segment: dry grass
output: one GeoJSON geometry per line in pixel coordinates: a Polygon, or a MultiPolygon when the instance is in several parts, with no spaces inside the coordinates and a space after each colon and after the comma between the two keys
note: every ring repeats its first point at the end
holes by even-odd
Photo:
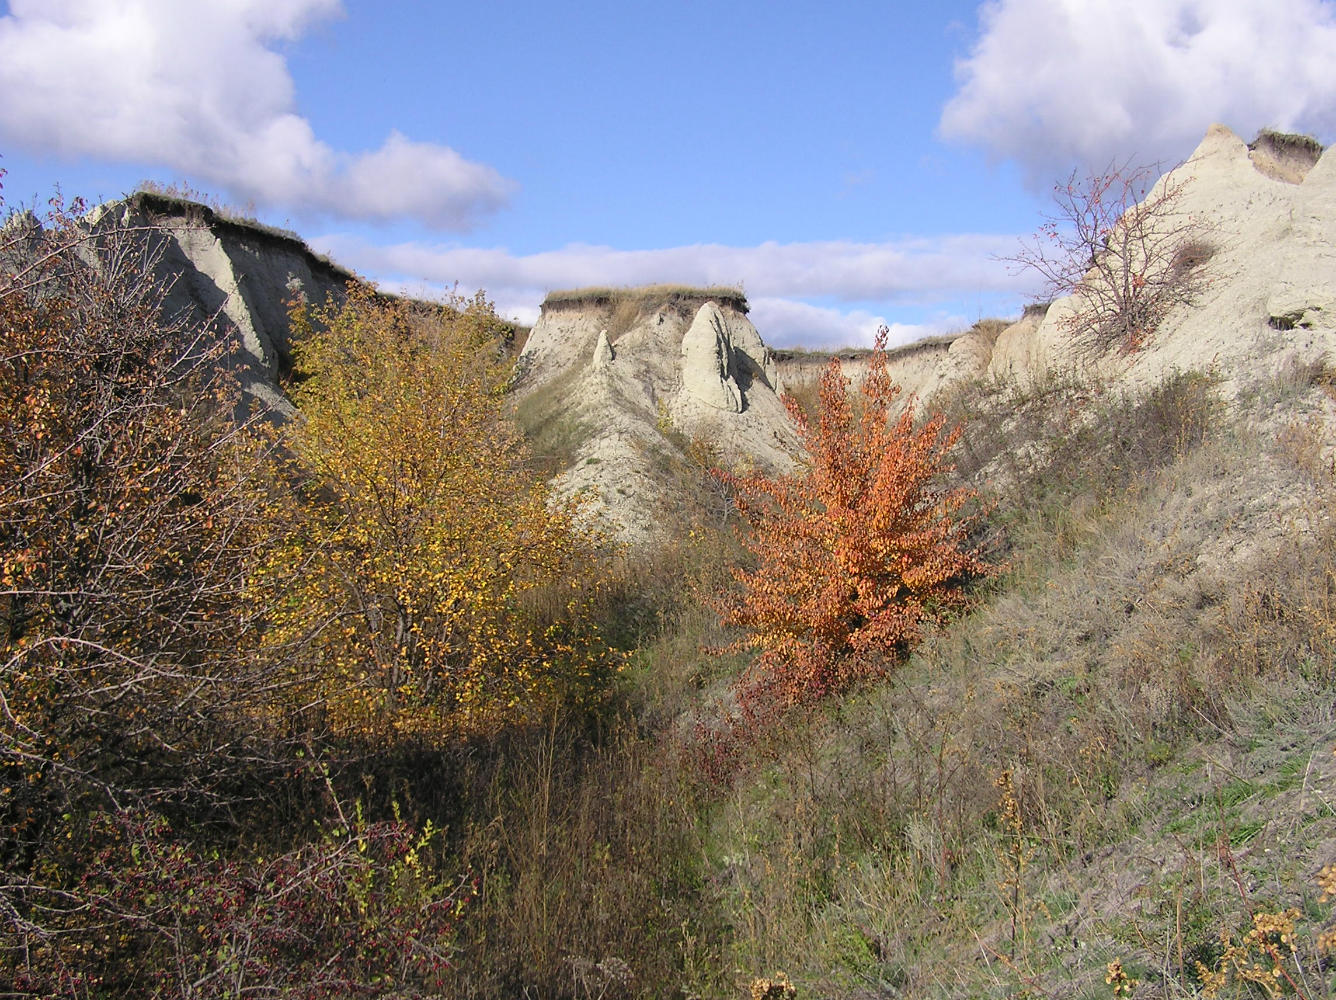
{"type": "MultiPolygon", "coordinates": [[[[741,997],[755,981],[791,981],[799,997],[1112,996],[1107,964],[1118,960],[1143,997],[1185,998],[1202,994],[1195,963],[1219,961],[1221,929],[1240,937],[1250,908],[1298,908],[1311,928],[1329,919],[1311,877],[1336,856],[1336,625],[1336,491],[1309,432],[1282,439],[1247,429],[1266,425],[1224,406],[1210,377],[1180,373],[1140,396],[1113,393],[1060,372],[1037,385],[979,383],[951,404],[971,422],[959,474],[992,490],[999,544],[1009,553],[1009,573],[980,591],[977,609],[934,634],[891,676],[767,732],[736,779],[705,782],[678,748],[685,720],[711,702],[745,664],[704,652],[725,638],[703,598],[723,583],[737,551],[713,495],[682,503],[679,541],[626,567],[613,610],[624,608],[632,654],[615,711],[593,732],[558,726],[487,751],[488,779],[474,784],[458,849],[484,881],[479,907],[459,946],[457,993],[473,997],[741,997]]],[[[1313,997],[1334,984],[1314,957],[1308,936],[1302,973],[1313,997]]]]}
{"type": "Polygon", "coordinates": [[[578,449],[592,436],[593,430],[587,421],[570,412],[567,406],[571,386],[579,373],[574,369],[569,369],[516,401],[513,416],[528,442],[534,467],[545,479],[554,476],[573,465],[578,449]]]}
{"type": "Polygon", "coordinates": [[[731,308],[745,314],[748,310],[745,294],[740,287],[724,286],[696,287],[669,283],[635,287],[592,286],[570,290],[549,292],[542,305],[543,310],[580,309],[595,307],[620,307],[629,303],[640,309],[666,304],[698,307],[708,301],[715,301],[722,307],[731,308]]]}
{"type": "Polygon", "coordinates": [[[315,253],[294,231],[268,225],[255,218],[251,210],[238,208],[189,188],[160,184],[145,180],[129,198],[130,206],[152,217],[168,215],[184,217],[191,224],[238,235],[244,238],[259,238],[282,245],[306,257],[332,272],[335,280],[343,283],[358,280],[355,273],[343,267],[325,255],[315,253]]]}
{"type": "Polygon", "coordinates": [[[670,772],[658,766],[655,744],[636,735],[634,726],[619,724],[593,743],[578,739],[568,727],[554,725],[513,744],[493,774],[491,785],[462,847],[464,859],[482,878],[477,906],[455,965],[454,997],[540,997],[605,998],[670,995],[683,989],[687,969],[703,978],[690,988],[709,988],[717,975],[703,944],[721,931],[710,923],[713,915],[692,906],[699,854],[690,805],[670,772]]]}
{"type": "Polygon", "coordinates": [[[1264,148],[1273,151],[1293,154],[1300,153],[1315,160],[1323,154],[1325,148],[1322,143],[1312,136],[1304,134],[1286,133],[1264,128],[1249,145],[1250,149],[1264,148]]]}
{"type": "MultiPolygon", "coordinates": [[[[1173,766],[1211,747],[1265,742],[1313,747],[1336,738],[1328,703],[1333,680],[1332,590],[1336,569],[1332,531],[1299,524],[1282,542],[1231,562],[1199,562],[1213,538],[1250,534],[1241,518],[1251,496],[1301,488],[1272,444],[1232,434],[1210,437],[1195,383],[1165,385],[1128,411],[1125,426],[1145,429],[1147,440],[1115,448],[1154,459],[1123,480],[1103,456],[1057,449],[1029,471],[1050,499],[1010,522],[1020,537],[1012,577],[982,609],[925,644],[891,684],[832,708],[826,720],[799,734],[772,776],[773,802],[744,809],[748,825],[774,831],[768,866],[799,886],[823,876],[832,848],[809,860],[789,843],[837,836],[842,863],[814,906],[809,897],[799,920],[767,892],[765,870],[734,903],[763,911],[753,921],[780,931],[747,944],[748,961],[764,964],[788,939],[813,960],[782,964],[800,983],[824,996],[899,990],[906,995],[974,996],[1029,988],[1039,995],[1098,995],[1109,961],[1122,954],[1143,979],[1160,968],[1162,996],[1188,996],[1197,988],[1191,963],[1167,977],[1164,941],[1181,934],[1185,951],[1207,954],[1212,937],[1243,905],[1220,877],[1195,893],[1205,913],[1189,931],[1172,928],[1173,908],[1157,897],[1152,920],[1125,880],[1160,877],[1160,868],[1144,868],[1147,852],[1181,864],[1176,823],[1202,827],[1194,864],[1206,864],[1216,825],[1256,827],[1246,814],[1215,816],[1211,798],[1222,771],[1183,782],[1173,766]],[[1003,823],[996,778],[1011,773],[1021,825],[1019,832],[1003,823]],[[1108,880],[1091,879],[1099,857],[1108,880]],[[1192,809],[1170,796],[1197,796],[1192,809]]],[[[1291,815],[1267,862],[1285,870],[1289,889],[1275,898],[1313,902],[1301,875],[1329,857],[1320,836],[1291,815]]]]}

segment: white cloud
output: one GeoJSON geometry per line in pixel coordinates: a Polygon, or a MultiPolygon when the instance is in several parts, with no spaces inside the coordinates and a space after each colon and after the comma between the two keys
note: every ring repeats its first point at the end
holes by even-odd
{"type": "Polygon", "coordinates": [[[1023,163],[1033,180],[1051,180],[1077,165],[1097,169],[1132,156],[1141,162],[1176,162],[1188,156],[1212,122],[1223,122],[1248,138],[1260,127],[1311,132],[1330,140],[1336,127],[1336,5],[1331,0],[989,0],[980,7],[981,35],[968,57],[957,63],[958,90],[943,110],[938,130],[944,138],[979,143],[996,155],[1023,163]]]}
{"type": "Polygon", "coordinates": [[[484,249],[415,243],[381,246],[353,237],[331,235],[314,240],[322,250],[367,273],[439,283],[459,282],[493,291],[504,288],[528,288],[540,297],[547,291],[591,284],[628,286],[657,282],[742,285],[750,295],[831,296],[850,302],[873,299],[925,303],[945,293],[988,291],[1018,292],[1023,286],[996,258],[1016,252],[1015,235],[961,235],[871,243],[831,241],[778,244],[770,242],[748,247],[705,244],[649,250],[626,250],[579,244],[527,255],[514,255],[503,249],[484,249]]]}
{"type": "Polygon", "coordinates": [[[10,15],[0,18],[0,135],[31,150],[165,165],[247,201],[352,219],[387,220],[410,216],[443,228],[463,230],[504,203],[514,186],[489,166],[468,161],[447,146],[412,141],[393,131],[377,151],[355,154],[335,150],[315,136],[309,122],[295,113],[294,85],[283,57],[271,46],[297,38],[312,24],[341,14],[340,0],[214,0],[190,4],[177,0],[9,0],[10,15]]]}
{"type": "Polygon", "coordinates": [[[816,306],[805,302],[773,297],[752,299],[750,317],[768,344],[776,346],[801,346],[810,350],[837,350],[844,347],[867,347],[872,345],[876,332],[883,325],[888,327],[888,346],[897,346],[951,331],[966,329],[968,323],[961,318],[944,316],[929,323],[915,324],[888,322],[884,317],[862,309],[847,310],[816,306]]]}
{"type": "Polygon", "coordinates": [[[957,235],[877,243],[827,241],[738,247],[710,244],[636,251],[581,245],[527,255],[514,255],[505,250],[429,246],[418,243],[379,247],[356,237],[328,236],[311,241],[319,250],[397,290],[418,293],[435,288],[484,289],[502,314],[529,323],[537,318],[537,308],[548,291],[592,285],[631,286],[662,282],[695,285],[740,285],[748,295],[758,328],[770,344],[821,347],[870,344],[874,332],[894,306],[926,308],[939,318],[926,325],[891,323],[893,344],[968,325],[953,316],[952,302],[1005,298],[1020,302],[1030,279],[1014,275],[997,257],[1016,252],[1015,236],[957,235]]]}

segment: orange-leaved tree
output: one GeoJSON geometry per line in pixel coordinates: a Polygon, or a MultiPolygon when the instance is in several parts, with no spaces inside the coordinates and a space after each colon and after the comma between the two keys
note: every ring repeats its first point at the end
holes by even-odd
{"type": "Polygon", "coordinates": [[[277,540],[256,586],[269,611],[268,643],[276,649],[293,648],[318,680],[308,695],[336,733],[384,738],[445,735],[532,720],[557,704],[595,700],[608,682],[614,659],[596,624],[593,599],[601,586],[599,540],[571,505],[558,503],[530,467],[519,431],[505,418],[504,388],[509,371],[496,345],[497,318],[485,298],[457,299],[437,309],[414,308],[353,286],[344,305],[296,309],[299,383],[292,394],[299,413],[282,431],[294,461],[295,507],[291,489],[278,490],[277,540]]]}
{"type": "Polygon", "coordinates": [[[923,626],[964,602],[963,582],[991,572],[971,534],[979,514],[969,512],[977,497],[973,489],[943,485],[947,454],[962,432],[939,415],[917,423],[913,402],[892,413],[900,389],[887,374],[886,329],[879,330],[860,391],[854,395],[836,357],[821,375],[817,414],[810,419],[791,396],[785,401],[807,452],[805,467],[795,475],[719,474],[734,487],[736,504],[749,525],[745,543],[756,558],[756,568],[733,571],[739,587],[717,601],[723,623],[746,630],[738,645],[761,653],[738,691],[744,711],[776,710],[811,701],[884,669],[887,657],[898,656],[921,639],[923,626]]]}

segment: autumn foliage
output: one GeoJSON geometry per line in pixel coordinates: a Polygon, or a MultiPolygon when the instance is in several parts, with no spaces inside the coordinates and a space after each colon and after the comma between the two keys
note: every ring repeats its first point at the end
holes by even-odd
{"type": "Polygon", "coordinates": [[[422,801],[399,802],[410,779],[443,784],[432,771],[459,744],[440,735],[491,736],[564,705],[597,705],[615,662],[589,611],[599,589],[599,540],[537,480],[503,411],[504,365],[493,340],[497,319],[482,298],[416,310],[353,287],[344,306],[298,311],[298,415],[268,422],[240,394],[232,332],[219,322],[175,321],[161,262],[171,233],[158,221],[124,212],[94,220],[56,203],[45,216],[12,215],[0,232],[0,995],[36,997],[441,996],[474,890],[470,866],[454,859],[422,801]]]}
{"type": "Polygon", "coordinates": [[[900,391],[887,374],[884,328],[878,335],[861,388],[853,395],[836,357],[821,375],[816,419],[809,419],[791,397],[786,401],[807,452],[806,468],[796,474],[771,478],[757,474],[720,474],[735,489],[737,506],[749,525],[746,543],[756,560],[756,568],[733,571],[739,588],[717,602],[723,622],[745,630],[740,645],[761,653],[742,689],[744,708],[759,704],[780,708],[810,701],[840,689],[859,677],[880,672],[888,661],[921,640],[923,626],[964,602],[963,582],[990,571],[970,537],[976,517],[968,513],[975,491],[941,484],[947,454],[960,435],[960,428],[948,429],[940,415],[918,423],[913,402],[892,413],[900,391]]]}
{"type": "Polygon", "coordinates": [[[21,865],[40,851],[54,817],[74,809],[190,802],[199,807],[227,799],[225,773],[238,760],[256,761],[277,679],[255,659],[256,616],[242,600],[260,506],[248,484],[262,457],[232,417],[238,389],[225,371],[226,345],[210,328],[186,328],[161,322],[163,287],[152,278],[156,256],[151,233],[118,228],[88,230],[58,206],[45,224],[12,222],[0,239],[0,702],[0,868],[21,865]]]}
{"type": "Polygon", "coordinates": [[[292,460],[272,518],[278,536],[257,579],[257,599],[269,608],[267,643],[272,650],[297,649],[313,682],[303,692],[332,732],[387,737],[494,732],[496,727],[538,719],[559,703],[591,704],[606,687],[614,659],[591,614],[600,583],[599,537],[581,524],[576,506],[558,503],[528,466],[525,444],[503,410],[508,367],[496,347],[497,316],[481,296],[422,310],[353,287],[343,305],[295,310],[301,380],[292,393],[300,414],[281,431],[292,460]]]}

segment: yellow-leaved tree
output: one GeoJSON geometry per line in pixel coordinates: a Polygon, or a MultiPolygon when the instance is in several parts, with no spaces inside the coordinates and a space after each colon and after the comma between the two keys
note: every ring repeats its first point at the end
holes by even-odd
{"type": "Polygon", "coordinates": [[[344,305],[293,309],[299,383],[292,394],[299,414],[282,429],[291,457],[291,473],[276,493],[278,538],[257,581],[270,613],[267,642],[305,674],[305,660],[319,679],[306,695],[335,734],[388,738],[469,733],[530,721],[560,703],[588,705],[607,687],[615,657],[599,633],[594,613],[601,572],[600,538],[582,522],[575,505],[558,503],[528,466],[525,444],[505,414],[504,388],[509,372],[497,346],[498,319],[482,295],[429,308],[405,304],[353,285],[344,305]]]}

